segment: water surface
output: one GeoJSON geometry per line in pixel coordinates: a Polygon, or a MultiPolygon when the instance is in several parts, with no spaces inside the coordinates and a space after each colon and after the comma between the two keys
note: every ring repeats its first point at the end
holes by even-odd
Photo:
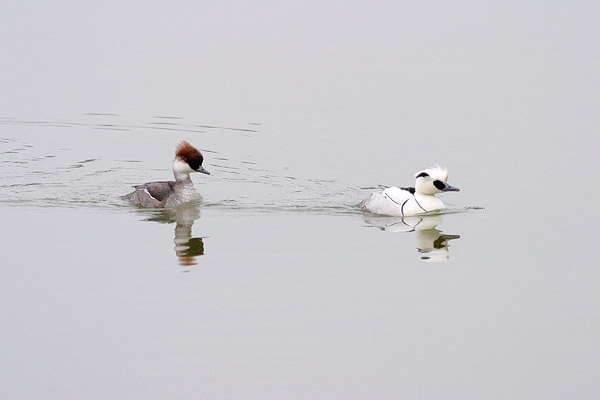
{"type": "Polygon", "coordinates": [[[596,5],[510,2],[499,5],[378,5],[373,3],[258,5],[210,3],[157,5],[81,6],[66,1],[42,7],[16,2],[7,6],[0,19],[7,55],[0,78],[4,94],[0,99],[0,244],[2,252],[0,397],[14,399],[307,398],[597,398],[599,394],[600,275],[594,255],[598,239],[594,200],[600,193],[595,179],[598,117],[597,47],[592,39],[599,36],[596,5]],[[377,217],[354,208],[377,184],[412,186],[415,172],[439,162],[450,169],[449,183],[462,191],[441,195],[449,208],[445,213],[405,219],[377,217]],[[119,199],[133,184],[170,178],[174,147],[185,139],[202,150],[210,176],[193,175],[204,201],[169,210],[140,210],[119,199]]]}

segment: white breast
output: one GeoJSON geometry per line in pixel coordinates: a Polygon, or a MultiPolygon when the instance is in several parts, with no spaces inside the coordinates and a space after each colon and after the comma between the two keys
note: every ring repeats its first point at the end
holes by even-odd
{"type": "Polygon", "coordinates": [[[191,185],[182,185],[176,188],[175,192],[168,197],[165,203],[165,207],[169,207],[174,206],[188,202],[203,199],[199,192],[192,183],[191,185]]]}

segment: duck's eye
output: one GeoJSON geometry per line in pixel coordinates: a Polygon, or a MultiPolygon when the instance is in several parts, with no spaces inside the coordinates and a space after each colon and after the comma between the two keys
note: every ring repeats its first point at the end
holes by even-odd
{"type": "Polygon", "coordinates": [[[435,180],[433,183],[435,187],[439,190],[443,190],[446,186],[443,182],[439,180],[435,180]]]}
{"type": "Polygon", "coordinates": [[[416,177],[416,178],[423,177],[427,177],[429,176],[426,172],[423,172],[419,173],[416,177]]]}
{"type": "Polygon", "coordinates": [[[193,170],[197,170],[202,164],[202,158],[194,157],[184,157],[184,159],[193,170]]]}

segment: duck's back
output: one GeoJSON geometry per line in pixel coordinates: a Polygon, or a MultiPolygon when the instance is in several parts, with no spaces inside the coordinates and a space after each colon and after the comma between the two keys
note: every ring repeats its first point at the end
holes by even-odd
{"type": "Polygon", "coordinates": [[[157,208],[164,207],[167,200],[172,193],[173,193],[176,182],[172,181],[160,181],[158,182],[150,182],[140,185],[134,186],[135,190],[123,197],[134,203],[147,208],[157,208]]]}
{"type": "Polygon", "coordinates": [[[406,215],[406,207],[413,197],[414,189],[412,188],[386,187],[372,193],[371,195],[360,204],[361,207],[373,213],[377,214],[395,216],[401,216],[406,215]]]}

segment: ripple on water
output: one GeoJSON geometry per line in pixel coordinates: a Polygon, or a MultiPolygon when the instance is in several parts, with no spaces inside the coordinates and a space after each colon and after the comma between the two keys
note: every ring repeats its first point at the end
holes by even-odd
{"type": "MultiPolygon", "coordinates": [[[[1,162],[0,187],[5,189],[1,201],[3,205],[43,207],[103,207],[128,206],[118,198],[129,191],[131,186],[151,180],[171,179],[169,168],[172,149],[156,148],[156,142],[165,143],[164,137],[151,132],[170,133],[174,131],[201,134],[206,148],[201,148],[209,163],[212,176],[206,177],[192,176],[205,199],[202,206],[210,209],[237,210],[248,212],[300,212],[326,214],[345,214],[362,212],[353,206],[368,194],[359,187],[340,180],[297,176],[286,168],[277,169],[269,168],[269,159],[255,160],[242,145],[231,148],[232,139],[241,134],[256,133],[260,125],[255,122],[250,130],[243,127],[221,127],[209,124],[189,123],[179,117],[160,116],[146,123],[124,121],[116,114],[88,113],[79,121],[27,121],[5,118],[0,120],[0,146],[1,162]],[[133,143],[142,143],[150,149],[139,154],[165,154],[166,167],[156,168],[157,164],[148,159],[132,159],[129,151],[121,149],[133,143]],[[97,132],[98,128],[131,131],[131,136],[115,132],[97,132]],[[227,155],[221,154],[220,148],[227,149],[227,155]]],[[[179,134],[172,138],[173,144],[182,139],[179,134]]],[[[255,136],[258,142],[264,136],[255,136]]]]}

